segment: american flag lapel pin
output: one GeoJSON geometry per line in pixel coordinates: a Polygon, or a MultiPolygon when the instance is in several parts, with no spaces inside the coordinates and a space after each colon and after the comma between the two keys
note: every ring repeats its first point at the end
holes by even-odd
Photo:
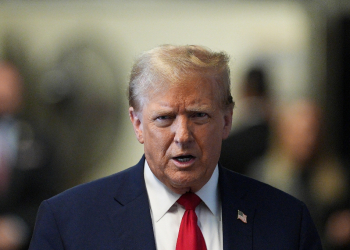
{"type": "Polygon", "coordinates": [[[237,219],[241,220],[242,222],[247,223],[247,215],[245,215],[242,211],[238,210],[238,215],[237,219]]]}

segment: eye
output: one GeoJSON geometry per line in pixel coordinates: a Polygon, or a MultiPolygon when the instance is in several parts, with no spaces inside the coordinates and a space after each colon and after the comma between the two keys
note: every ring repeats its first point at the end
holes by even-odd
{"type": "Polygon", "coordinates": [[[172,123],[173,117],[169,115],[160,115],[155,118],[155,124],[160,127],[164,127],[168,126],[172,123]]]}
{"type": "Polygon", "coordinates": [[[205,117],[208,115],[206,113],[202,112],[197,112],[199,113],[195,113],[194,116],[195,117],[199,117],[200,118],[205,117]]]}
{"type": "Polygon", "coordinates": [[[155,119],[158,120],[160,121],[161,120],[167,120],[172,118],[168,115],[161,115],[163,116],[159,116],[155,119]]]}
{"type": "Polygon", "coordinates": [[[207,113],[203,112],[196,112],[191,115],[191,119],[196,123],[201,124],[207,123],[209,119],[209,115],[207,113]]]}

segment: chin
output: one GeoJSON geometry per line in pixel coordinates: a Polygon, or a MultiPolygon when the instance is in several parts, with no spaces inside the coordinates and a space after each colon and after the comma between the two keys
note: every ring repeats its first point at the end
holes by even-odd
{"type": "Polygon", "coordinates": [[[173,185],[172,186],[178,190],[182,190],[183,191],[182,193],[188,192],[190,191],[194,192],[199,191],[196,188],[198,185],[197,179],[193,180],[179,181],[172,182],[173,185]]]}

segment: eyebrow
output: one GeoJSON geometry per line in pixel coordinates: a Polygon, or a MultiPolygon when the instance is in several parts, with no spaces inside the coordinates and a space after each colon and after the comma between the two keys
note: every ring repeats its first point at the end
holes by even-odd
{"type": "Polygon", "coordinates": [[[202,105],[204,106],[196,107],[190,107],[185,110],[188,112],[212,112],[216,110],[211,106],[209,105],[202,105]]]}
{"type": "MultiPolygon", "coordinates": [[[[210,112],[215,111],[215,107],[214,109],[213,106],[206,104],[202,104],[204,105],[190,105],[185,109],[187,113],[188,112],[210,112]]],[[[155,110],[154,113],[173,113],[174,111],[174,109],[170,106],[166,104],[161,104],[159,109],[155,110]]]]}

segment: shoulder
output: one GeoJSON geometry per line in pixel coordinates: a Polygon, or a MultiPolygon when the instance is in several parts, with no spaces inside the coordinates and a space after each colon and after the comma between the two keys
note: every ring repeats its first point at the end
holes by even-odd
{"type": "Polygon", "coordinates": [[[220,168],[220,186],[223,211],[223,217],[226,213],[226,218],[232,217],[232,211],[242,210],[254,224],[254,231],[259,233],[254,235],[255,242],[259,242],[259,249],[271,249],[271,245],[276,249],[311,249],[322,249],[318,234],[309,212],[304,203],[288,194],[273,187],[248,177],[238,174],[226,169],[220,168]]]}
{"type": "Polygon", "coordinates": [[[292,206],[298,207],[300,208],[304,206],[303,202],[288,194],[280,190],[269,185],[254,179],[238,173],[229,170],[222,167],[220,170],[220,176],[221,186],[222,190],[227,190],[226,195],[239,197],[250,203],[255,206],[260,207],[266,206],[269,207],[274,207],[279,209],[292,206]]]}
{"type": "Polygon", "coordinates": [[[70,207],[75,206],[92,206],[98,203],[107,203],[112,201],[119,193],[131,191],[136,192],[142,188],[144,184],[143,177],[143,165],[141,161],[138,164],[134,166],[112,175],[73,187],[47,200],[47,202],[53,206],[57,204],[66,204],[70,207]]]}

